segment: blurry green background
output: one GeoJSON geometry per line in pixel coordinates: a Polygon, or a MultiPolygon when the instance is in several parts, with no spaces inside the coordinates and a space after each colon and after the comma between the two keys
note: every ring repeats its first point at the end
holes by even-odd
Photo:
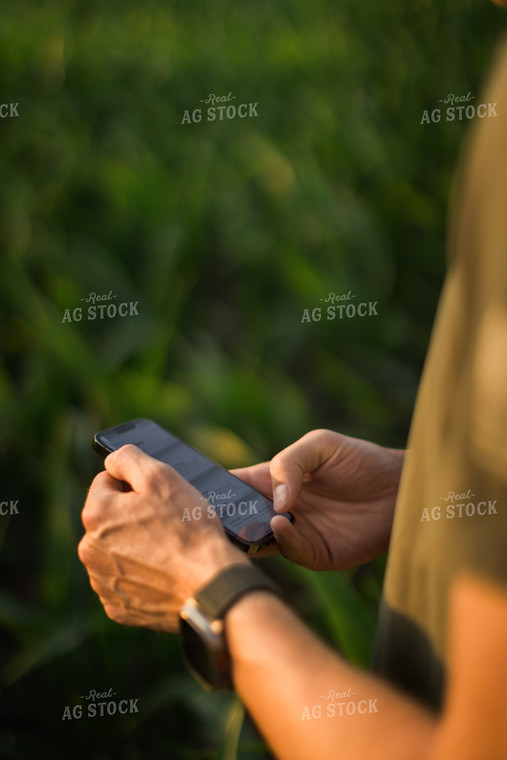
{"type": "MultiPolygon", "coordinates": [[[[485,0],[314,0],[198,1],[120,0],[104,2],[4,0],[0,12],[0,102],[19,102],[19,117],[0,120],[0,439],[1,473],[0,500],[19,500],[20,515],[0,519],[0,758],[263,759],[269,754],[233,696],[204,694],[183,670],[176,637],[122,628],[106,618],[75,552],[82,533],[80,512],[89,482],[102,465],[90,445],[94,432],[137,416],[152,417],[228,467],[265,460],[312,428],[327,427],[396,447],[404,444],[445,267],[445,228],[456,165],[470,124],[457,122],[421,125],[422,114],[451,93],[479,97],[506,15],[485,0]],[[63,710],[89,691],[112,689],[122,698],[139,698],[139,715],[62,722],[63,710]],[[241,103],[257,103],[258,118],[182,124],[183,114],[211,94],[231,94],[241,103]],[[62,323],[65,311],[82,305],[88,294],[112,292],[122,301],[138,301],[139,317],[62,323]],[[378,317],[302,323],[303,310],[322,306],[327,294],[351,292],[361,301],[377,301],[378,317]]],[[[369,663],[384,561],[348,573],[312,575],[276,557],[261,563],[282,584],[292,604],[313,629],[358,664],[369,663]]]]}

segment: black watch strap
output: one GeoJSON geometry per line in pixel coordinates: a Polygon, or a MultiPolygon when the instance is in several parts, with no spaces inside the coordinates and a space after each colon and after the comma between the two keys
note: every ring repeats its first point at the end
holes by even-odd
{"type": "Polygon", "coordinates": [[[267,590],[275,594],[280,595],[279,589],[268,577],[253,565],[241,564],[234,564],[221,571],[199,591],[195,595],[195,600],[209,618],[213,620],[221,619],[229,608],[244,595],[255,590],[267,590]]]}

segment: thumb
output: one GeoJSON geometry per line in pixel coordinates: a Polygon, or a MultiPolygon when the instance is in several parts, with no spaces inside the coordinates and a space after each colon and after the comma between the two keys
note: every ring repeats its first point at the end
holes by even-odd
{"type": "Polygon", "coordinates": [[[272,483],[273,495],[273,503],[276,511],[282,513],[287,511],[293,506],[297,499],[301,490],[305,469],[304,461],[298,455],[295,443],[293,445],[284,450],[274,457],[270,465],[270,471],[272,483]]]}
{"type": "Polygon", "coordinates": [[[274,506],[276,511],[282,513],[293,507],[300,493],[305,475],[312,472],[328,459],[331,453],[327,439],[329,431],[312,431],[279,453],[270,462],[270,472],[272,481],[274,506]]]}

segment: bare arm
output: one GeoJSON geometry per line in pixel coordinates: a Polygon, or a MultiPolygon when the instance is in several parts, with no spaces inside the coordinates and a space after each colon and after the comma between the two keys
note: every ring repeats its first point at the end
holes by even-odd
{"type": "Polygon", "coordinates": [[[283,603],[268,593],[256,593],[245,597],[230,610],[226,619],[228,641],[233,658],[236,689],[265,737],[281,760],[343,760],[416,760],[427,757],[435,732],[436,720],[430,713],[377,679],[348,664],[319,641],[283,603]]]}

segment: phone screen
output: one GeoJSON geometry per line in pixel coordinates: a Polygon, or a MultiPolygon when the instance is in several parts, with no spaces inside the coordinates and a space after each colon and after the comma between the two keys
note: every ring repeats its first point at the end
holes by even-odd
{"type": "MultiPolygon", "coordinates": [[[[227,530],[249,544],[258,544],[267,540],[272,536],[270,521],[275,514],[272,501],[215,462],[151,420],[139,419],[96,434],[96,441],[109,451],[113,451],[128,443],[134,444],[150,455],[170,465],[181,475],[201,492],[203,498],[201,504],[190,504],[182,517],[190,519],[203,519],[214,518],[217,514],[227,530]]],[[[287,519],[292,519],[292,515],[286,514],[287,519]]]]}

